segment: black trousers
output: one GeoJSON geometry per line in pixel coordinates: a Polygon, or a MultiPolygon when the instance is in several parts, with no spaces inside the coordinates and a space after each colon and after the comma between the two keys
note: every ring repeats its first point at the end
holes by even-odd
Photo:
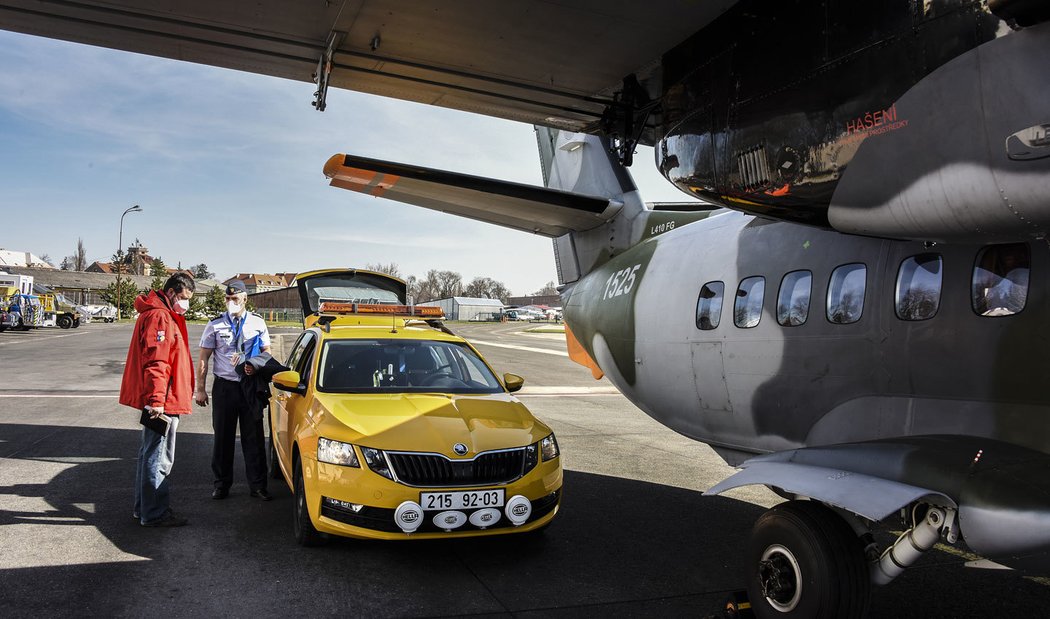
{"type": "Polygon", "coordinates": [[[251,490],[267,489],[265,444],[262,418],[255,415],[249,408],[240,383],[215,377],[212,392],[212,416],[214,435],[214,444],[212,462],[212,469],[215,477],[214,484],[216,488],[228,488],[232,485],[237,426],[240,425],[241,444],[247,480],[251,490]]]}

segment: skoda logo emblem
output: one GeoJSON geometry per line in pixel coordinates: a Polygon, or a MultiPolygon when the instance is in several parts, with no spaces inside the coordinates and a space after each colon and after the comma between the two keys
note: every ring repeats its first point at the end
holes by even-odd
{"type": "Polygon", "coordinates": [[[465,444],[461,443],[456,443],[453,447],[453,452],[457,455],[462,456],[468,454],[468,448],[465,444]]]}

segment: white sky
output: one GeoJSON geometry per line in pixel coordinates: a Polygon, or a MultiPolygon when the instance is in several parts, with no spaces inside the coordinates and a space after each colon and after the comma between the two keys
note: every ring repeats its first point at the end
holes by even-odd
{"type": "MultiPolygon", "coordinates": [[[[108,260],[117,249],[119,218],[124,209],[138,203],[145,211],[124,217],[124,247],[137,238],[169,266],[205,263],[221,280],[240,272],[274,272],[395,262],[405,275],[421,276],[431,268],[458,271],[468,283],[474,276],[488,276],[505,283],[514,294],[529,294],[557,277],[549,239],[329,187],[321,171],[331,154],[347,153],[538,185],[542,183],[534,132],[528,125],[341,90],[329,90],[327,111],[319,114],[310,106],[314,85],[0,31],[0,248],[49,255],[55,264],[75,251],[78,236],[83,239],[89,260],[108,260]]],[[[646,201],[679,201],[688,199],[656,173],[651,149],[639,149],[632,171],[646,201]]]]}

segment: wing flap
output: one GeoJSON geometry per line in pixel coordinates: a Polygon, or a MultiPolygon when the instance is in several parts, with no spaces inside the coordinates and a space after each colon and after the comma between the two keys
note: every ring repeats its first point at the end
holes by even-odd
{"type": "Polygon", "coordinates": [[[519,230],[555,238],[570,232],[592,229],[612,219],[622,207],[622,203],[604,198],[450,172],[441,170],[347,155],[338,154],[330,157],[323,170],[333,186],[519,230]]]}

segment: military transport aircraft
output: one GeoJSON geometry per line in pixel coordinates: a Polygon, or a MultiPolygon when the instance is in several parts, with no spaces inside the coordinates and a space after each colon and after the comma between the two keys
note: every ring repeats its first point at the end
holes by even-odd
{"type": "Polygon", "coordinates": [[[647,415],[712,447],[743,470],[710,490],[711,494],[745,484],[766,484],[790,500],[761,516],[753,531],[747,580],[751,601],[759,616],[838,617],[862,615],[873,584],[887,584],[937,542],[960,542],[994,563],[1044,573],[1050,569],[1050,395],[1042,384],[1048,372],[1050,289],[1050,70],[1050,3],[1038,0],[932,0],[632,2],[409,2],[350,0],[300,5],[269,0],[223,3],[190,0],[149,9],[129,0],[0,0],[0,27],[315,82],[314,106],[323,111],[328,86],[342,87],[536,123],[546,187],[533,187],[348,155],[333,156],[324,168],[333,185],[552,237],[571,357],[612,382],[647,415]],[[655,145],[657,167],[673,184],[711,206],[646,205],[627,172],[636,144],[655,145]],[[898,514],[906,532],[885,550],[874,544],[871,530],[898,514]]]}

